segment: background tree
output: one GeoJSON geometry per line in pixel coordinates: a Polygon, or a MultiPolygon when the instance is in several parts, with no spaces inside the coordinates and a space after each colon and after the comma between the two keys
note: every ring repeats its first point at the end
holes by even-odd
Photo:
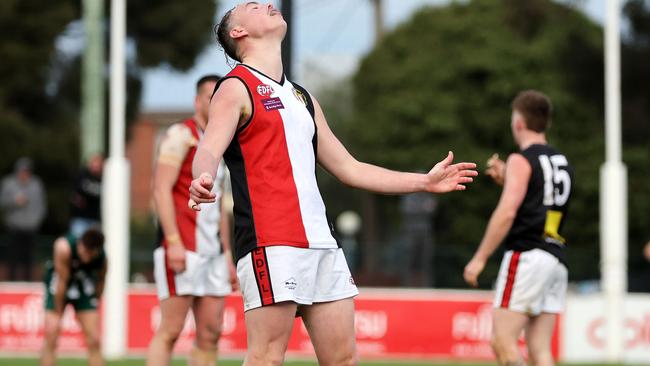
{"type": "Polygon", "coordinates": [[[623,158],[628,168],[629,226],[629,256],[630,290],[648,289],[648,283],[639,283],[644,281],[642,272],[649,270],[648,264],[641,254],[643,245],[650,239],[650,231],[647,226],[650,221],[650,188],[647,183],[647,178],[650,174],[650,151],[648,143],[650,137],[650,70],[647,63],[650,58],[650,2],[646,0],[633,0],[626,3],[624,13],[629,20],[630,32],[624,38],[622,49],[623,74],[622,78],[623,100],[623,158]]]}
{"type": "MultiPolygon", "coordinates": [[[[476,161],[483,170],[485,161],[494,151],[504,156],[516,150],[510,131],[510,102],[519,90],[533,88],[545,91],[554,101],[556,122],[550,131],[550,142],[568,155],[576,167],[576,183],[570,217],[565,228],[570,242],[569,257],[572,279],[597,277],[598,273],[598,187],[599,167],[603,159],[602,34],[599,27],[573,8],[545,0],[518,1],[514,0],[475,0],[467,3],[453,3],[448,6],[424,9],[383,39],[382,43],[365,57],[353,81],[355,114],[352,121],[343,127],[342,135],[347,137],[350,149],[361,159],[398,169],[427,170],[450,150],[454,150],[458,160],[476,161]]],[[[501,191],[481,175],[467,192],[440,196],[440,208],[436,222],[438,236],[436,278],[443,279],[442,286],[462,286],[462,268],[477,245],[501,191]]],[[[374,237],[396,238],[394,245],[400,245],[395,222],[399,222],[395,197],[376,197],[379,225],[365,229],[375,230],[374,237]]],[[[494,259],[481,285],[488,287],[499,262],[494,259]]]]}
{"type": "MultiPolygon", "coordinates": [[[[81,2],[68,0],[54,2],[45,0],[8,0],[0,2],[0,53],[3,57],[0,68],[0,126],[3,132],[0,138],[0,172],[9,173],[17,156],[29,155],[36,161],[36,171],[46,183],[50,210],[45,227],[46,232],[57,234],[67,226],[67,206],[69,180],[77,166],[78,158],[80,83],[80,69],[79,54],[61,52],[55,43],[65,38],[74,43],[81,43],[79,18],[81,2]]],[[[137,113],[141,90],[140,76],[143,68],[165,65],[180,71],[189,69],[211,38],[217,3],[213,0],[160,0],[155,2],[129,1],[127,12],[127,34],[135,51],[129,58],[127,90],[128,94],[127,109],[131,120],[137,113]]],[[[110,1],[106,1],[106,14],[110,16],[110,1]]]]}

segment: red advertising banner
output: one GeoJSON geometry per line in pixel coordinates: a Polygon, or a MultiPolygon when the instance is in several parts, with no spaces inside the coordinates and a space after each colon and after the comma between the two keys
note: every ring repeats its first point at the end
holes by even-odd
{"type": "MultiPolygon", "coordinates": [[[[391,290],[361,289],[361,294],[356,300],[355,328],[360,356],[368,358],[403,358],[426,359],[481,360],[494,359],[489,344],[491,329],[491,294],[487,292],[467,292],[420,290],[391,290]]],[[[43,333],[42,287],[38,286],[20,286],[0,284],[0,353],[36,353],[41,348],[43,333]]],[[[160,320],[160,311],[154,289],[132,288],[129,293],[128,320],[128,351],[133,354],[143,354],[160,320]]],[[[246,349],[246,336],[242,300],[240,295],[227,297],[222,338],[220,342],[220,354],[228,356],[243,354],[246,349]]],[[[72,311],[68,310],[64,318],[63,333],[59,343],[63,353],[84,352],[83,338],[72,311]]],[[[288,352],[295,355],[314,355],[309,337],[301,320],[297,317],[288,352]]],[[[195,332],[193,319],[190,313],[174,351],[186,354],[191,348],[195,332]]],[[[559,353],[557,328],[553,343],[553,351],[556,357],[559,353]]]]}
{"type": "MultiPolygon", "coordinates": [[[[43,337],[44,310],[43,299],[43,286],[33,285],[20,285],[22,286],[0,284],[0,352],[7,353],[34,353],[41,349],[43,337]]],[[[62,323],[62,331],[58,342],[59,348],[63,353],[76,352],[84,349],[85,344],[81,330],[74,316],[74,312],[69,309],[65,311],[62,323]]]]}

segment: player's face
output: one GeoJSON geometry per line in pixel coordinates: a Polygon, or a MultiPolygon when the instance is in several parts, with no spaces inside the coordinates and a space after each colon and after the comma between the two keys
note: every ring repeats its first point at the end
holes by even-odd
{"type": "Polygon", "coordinates": [[[80,240],[78,247],[77,245],[77,249],[80,261],[85,264],[89,263],[99,255],[99,251],[96,250],[94,251],[89,250],[80,240]]]}
{"type": "Polygon", "coordinates": [[[203,83],[200,87],[195,99],[195,107],[198,114],[207,122],[208,117],[210,100],[213,92],[217,82],[208,81],[203,83]]]}
{"type": "Polygon", "coordinates": [[[233,28],[241,27],[246,34],[257,38],[272,33],[280,34],[283,38],[286,31],[287,25],[283,18],[281,13],[270,3],[247,2],[236,7],[233,12],[232,21],[233,28]]]}

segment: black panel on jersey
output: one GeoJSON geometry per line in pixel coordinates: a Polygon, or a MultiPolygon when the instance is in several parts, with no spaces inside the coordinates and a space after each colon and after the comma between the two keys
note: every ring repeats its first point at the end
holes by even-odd
{"type": "Polygon", "coordinates": [[[245,164],[239,142],[237,132],[224,154],[224,159],[230,172],[231,184],[233,197],[235,204],[233,209],[235,230],[235,244],[234,248],[236,261],[243,257],[249,252],[257,247],[257,239],[247,179],[245,164]],[[238,202],[244,205],[237,205],[238,202]]]}
{"type": "Polygon", "coordinates": [[[307,92],[307,90],[298,84],[292,82],[295,88],[301,92],[306,98],[306,107],[310,114],[314,122],[314,135],[312,139],[312,143],[315,157],[317,160],[317,146],[318,148],[317,137],[318,129],[315,120],[315,109],[311,94],[307,92]]]}
{"type": "MultiPolygon", "coordinates": [[[[531,174],[525,198],[518,210],[512,226],[505,240],[507,250],[525,251],[537,248],[547,251],[555,256],[566,265],[565,244],[553,238],[548,237],[545,232],[545,225],[550,211],[561,215],[557,228],[557,234],[561,233],[571,198],[571,191],[565,201],[560,205],[556,204],[555,198],[551,204],[544,204],[545,188],[546,179],[553,183],[551,196],[556,198],[557,192],[563,192],[566,188],[562,182],[555,182],[553,175],[545,177],[544,170],[539,159],[549,159],[553,156],[562,154],[549,145],[535,144],[520,152],[527,160],[531,167],[531,174]]],[[[569,182],[573,187],[573,169],[569,163],[556,169],[568,172],[569,182]]]]}
{"type": "Polygon", "coordinates": [[[315,120],[315,108],[311,96],[307,91],[307,90],[298,84],[294,82],[292,82],[293,86],[303,94],[306,98],[306,107],[313,119],[315,120]]]}

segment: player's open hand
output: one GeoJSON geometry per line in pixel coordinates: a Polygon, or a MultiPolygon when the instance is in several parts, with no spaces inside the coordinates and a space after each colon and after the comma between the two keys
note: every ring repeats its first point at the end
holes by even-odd
{"type": "Polygon", "coordinates": [[[210,174],[206,173],[202,173],[200,176],[192,181],[190,187],[189,186],[190,198],[188,204],[189,207],[194,210],[199,211],[201,210],[200,205],[202,203],[212,203],[216,201],[216,194],[212,191],[214,184],[214,179],[210,174]]]}
{"type": "Polygon", "coordinates": [[[166,253],[170,268],[173,272],[177,273],[181,273],[185,271],[186,267],[186,256],[185,249],[182,243],[177,242],[175,243],[171,243],[167,245],[166,253]]]}
{"type": "Polygon", "coordinates": [[[450,151],[445,159],[436,164],[429,172],[427,175],[428,179],[426,190],[433,193],[442,193],[459,190],[465,190],[466,188],[465,184],[473,182],[473,177],[478,175],[475,163],[469,163],[465,162],[453,164],[452,165],[454,154],[450,151]]]}
{"type": "Polygon", "coordinates": [[[485,174],[491,177],[497,184],[502,185],[504,184],[505,168],[505,163],[503,160],[499,159],[499,155],[495,153],[487,160],[487,168],[485,174]]]}
{"type": "Polygon", "coordinates": [[[469,263],[465,267],[463,276],[466,283],[474,287],[478,287],[478,278],[485,266],[485,261],[476,258],[472,258],[469,263]]]}

